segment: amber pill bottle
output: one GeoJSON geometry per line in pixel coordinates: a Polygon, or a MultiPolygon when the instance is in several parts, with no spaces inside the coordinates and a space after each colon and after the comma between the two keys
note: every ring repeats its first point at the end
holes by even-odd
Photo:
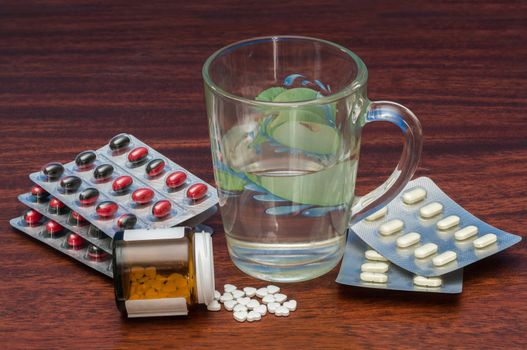
{"type": "Polygon", "coordinates": [[[206,232],[195,232],[189,227],[177,227],[173,228],[149,230],[144,229],[119,231],[114,237],[113,252],[113,266],[115,297],[118,309],[127,317],[139,317],[187,315],[192,306],[199,304],[208,304],[213,300],[215,287],[212,242],[210,234],[206,232]]]}

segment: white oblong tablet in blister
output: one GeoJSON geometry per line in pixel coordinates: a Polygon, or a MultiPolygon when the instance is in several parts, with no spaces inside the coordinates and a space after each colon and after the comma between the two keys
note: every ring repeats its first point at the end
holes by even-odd
{"type": "Polygon", "coordinates": [[[469,225],[459,230],[454,233],[454,236],[456,240],[465,240],[476,235],[478,233],[478,229],[477,227],[473,225],[469,225]]]}
{"type": "Polygon", "coordinates": [[[443,266],[453,261],[457,258],[457,253],[453,251],[446,251],[433,258],[432,261],[435,266],[443,266]]]}
{"type": "Polygon", "coordinates": [[[429,204],[428,204],[420,209],[420,216],[423,218],[428,219],[433,217],[441,213],[443,209],[443,205],[441,203],[437,202],[433,202],[429,204]]]}
{"type": "Polygon", "coordinates": [[[439,277],[433,277],[415,276],[413,280],[413,283],[418,286],[427,287],[435,287],[433,288],[440,287],[442,284],[442,279],[439,277]]]}
{"type": "Polygon", "coordinates": [[[456,215],[451,215],[445,218],[444,218],[437,222],[437,225],[438,229],[443,230],[447,230],[453,227],[458,225],[460,222],[460,217],[456,215]]]}
{"type": "Polygon", "coordinates": [[[420,240],[421,235],[419,233],[415,232],[411,232],[409,233],[404,235],[398,238],[396,242],[398,247],[402,248],[406,248],[411,246],[419,242],[420,240]]]}
{"type": "Polygon", "coordinates": [[[426,198],[427,194],[426,190],[420,187],[419,187],[408,191],[404,192],[402,196],[403,202],[407,204],[414,204],[419,202],[426,198]]]}
{"type": "Polygon", "coordinates": [[[375,212],[367,217],[366,218],[365,220],[368,221],[374,221],[379,219],[383,217],[387,214],[387,207],[385,207],[375,212]]]}
{"type": "Polygon", "coordinates": [[[363,281],[367,282],[382,283],[386,283],[388,279],[388,277],[386,274],[380,273],[366,272],[362,272],[360,275],[360,279],[363,281]]]}
{"type": "Polygon", "coordinates": [[[365,258],[369,260],[376,261],[380,261],[384,262],[388,261],[387,259],[376,251],[371,249],[370,249],[365,252],[365,258]]]}
{"type": "Polygon", "coordinates": [[[437,245],[433,243],[427,243],[422,246],[416,249],[414,252],[415,257],[421,259],[428,257],[431,255],[436,253],[438,249],[437,245]]]}
{"type": "Polygon", "coordinates": [[[380,225],[379,229],[379,233],[384,236],[387,236],[395,233],[401,230],[404,226],[404,222],[401,220],[397,219],[393,219],[380,225]]]}
{"type": "Polygon", "coordinates": [[[494,234],[490,233],[480,237],[473,242],[475,248],[479,249],[484,248],[496,242],[498,237],[494,234]]]}
{"type": "Polygon", "coordinates": [[[364,272],[383,273],[387,272],[389,267],[388,263],[382,262],[378,262],[374,263],[365,263],[361,265],[361,271],[364,272]]]}

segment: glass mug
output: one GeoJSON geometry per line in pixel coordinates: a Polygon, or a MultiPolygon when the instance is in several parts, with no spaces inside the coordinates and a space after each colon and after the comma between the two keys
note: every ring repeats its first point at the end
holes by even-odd
{"type": "Polygon", "coordinates": [[[208,58],[203,68],[203,75],[215,179],[219,194],[220,208],[230,256],[236,266],[249,275],[268,281],[289,282],[308,280],[330,271],[340,260],[344,251],[348,226],[384,206],[400,192],[413,175],[419,161],[422,144],[422,133],[419,121],[410,110],[394,102],[370,102],[367,97],[367,68],[359,57],[344,47],[328,41],[313,38],[293,36],[278,36],[250,39],[232,44],[221,49],[208,58]],[[404,148],[398,165],[387,181],[364,197],[356,198],[354,192],[359,155],[361,131],[365,124],[378,121],[390,122],[398,126],[404,134],[404,148]]]}

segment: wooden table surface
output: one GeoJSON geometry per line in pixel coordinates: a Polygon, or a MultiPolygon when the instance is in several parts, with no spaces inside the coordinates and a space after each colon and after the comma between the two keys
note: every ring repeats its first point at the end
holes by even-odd
{"type": "MultiPolygon", "coordinates": [[[[461,205],[490,224],[527,238],[527,21],[527,3],[520,1],[469,2],[447,1],[232,1],[52,1],[1,1],[0,9],[0,132],[1,139],[0,208],[1,227],[0,348],[172,348],[297,348],[483,348],[525,348],[527,344],[527,264],[526,239],[512,248],[465,269],[463,293],[455,296],[365,289],[335,284],[338,269],[312,281],[282,286],[285,293],[299,301],[298,310],[287,318],[265,317],[261,322],[238,324],[229,312],[211,313],[200,307],[187,318],[123,319],[115,307],[111,280],[10,228],[8,221],[24,210],[15,197],[31,187],[27,175],[49,161],[69,161],[81,150],[99,147],[118,132],[131,132],[207,181],[213,183],[207,124],[202,92],[201,66],[210,53],[229,43],[249,37],[276,34],[292,34],[322,37],[350,48],[363,58],[369,69],[369,98],[399,101],[413,110],[422,121],[425,137],[422,160],[416,176],[430,176],[461,205]]],[[[358,189],[360,194],[372,189],[389,174],[400,154],[400,136],[396,128],[373,125],[364,130],[358,189]]],[[[242,274],[229,260],[219,214],[207,221],[213,227],[217,286],[230,282],[240,286],[267,284],[242,274]]]]}

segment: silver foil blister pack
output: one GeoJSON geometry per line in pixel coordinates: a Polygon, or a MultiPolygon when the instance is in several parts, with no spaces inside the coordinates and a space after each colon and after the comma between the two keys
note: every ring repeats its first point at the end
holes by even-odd
{"type": "Polygon", "coordinates": [[[380,261],[374,258],[368,259],[367,251],[371,252],[370,247],[364,242],[351,230],[349,230],[344,256],[336,282],[343,284],[368,288],[420,292],[445,293],[454,294],[462,292],[463,280],[463,270],[459,269],[439,277],[435,277],[434,282],[439,281],[435,286],[426,285],[427,280],[425,278],[424,283],[420,280],[413,280],[418,276],[388,261],[380,261]],[[386,282],[381,282],[366,281],[360,278],[364,272],[362,268],[363,264],[388,264],[388,270],[379,273],[385,276],[386,282]]]}
{"type": "Polygon", "coordinates": [[[79,154],[74,161],[64,165],[53,163],[47,164],[42,171],[30,174],[32,180],[112,238],[118,230],[136,228],[161,228],[174,226],[197,217],[203,220],[214,213],[218,199],[216,189],[195,176],[131,135],[121,134],[113,138],[109,144],[96,151],[86,151],[79,154]]]}
{"type": "Polygon", "coordinates": [[[428,277],[444,275],[501,251],[519,242],[521,237],[498,229],[484,222],[468,212],[446,195],[430,178],[421,177],[409,182],[403,191],[382,210],[352,225],[351,229],[366,243],[393,263],[415,274],[428,277]]]}

